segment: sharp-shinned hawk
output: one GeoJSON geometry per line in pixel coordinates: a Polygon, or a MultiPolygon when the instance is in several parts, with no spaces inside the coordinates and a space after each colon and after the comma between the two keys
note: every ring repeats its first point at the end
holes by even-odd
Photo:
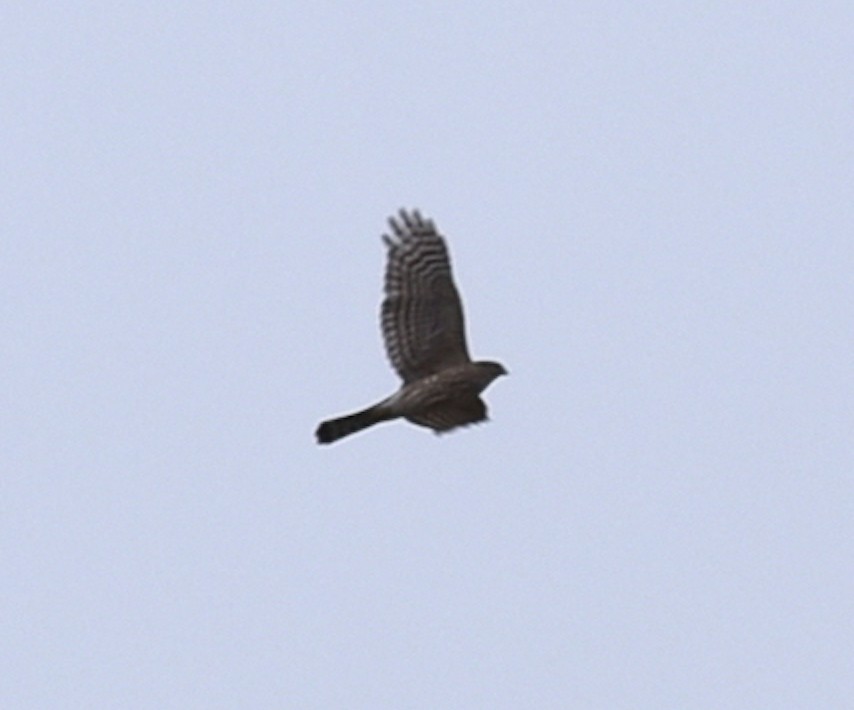
{"type": "Polygon", "coordinates": [[[462,305],[452,277],[450,262],[445,242],[431,220],[422,219],[418,211],[408,212],[401,210],[399,219],[389,218],[392,235],[382,235],[389,252],[385,278],[385,296],[381,310],[381,324],[386,350],[392,365],[404,382],[396,393],[367,409],[342,417],[322,422],[315,433],[319,443],[329,443],[378,423],[402,417],[415,424],[433,429],[438,433],[487,420],[487,407],[479,395],[492,381],[507,372],[500,363],[486,361],[472,362],[466,344],[462,305]]]}

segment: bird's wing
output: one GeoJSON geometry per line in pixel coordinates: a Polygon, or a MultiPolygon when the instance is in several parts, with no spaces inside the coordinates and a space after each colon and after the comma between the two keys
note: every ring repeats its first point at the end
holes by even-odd
{"type": "Polygon", "coordinates": [[[391,234],[382,236],[389,250],[385,279],[385,296],[381,310],[381,325],[387,353],[392,365],[406,383],[452,366],[470,362],[465,336],[463,310],[459,295],[453,281],[450,262],[445,242],[430,220],[424,220],[416,210],[411,213],[401,210],[399,219],[390,218],[391,234]]]}

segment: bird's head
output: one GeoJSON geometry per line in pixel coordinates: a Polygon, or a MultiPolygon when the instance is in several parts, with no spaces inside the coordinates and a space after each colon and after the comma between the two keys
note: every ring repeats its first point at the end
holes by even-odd
{"type": "Polygon", "coordinates": [[[477,363],[479,369],[483,374],[485,381],[489,383],[501,376],[509,374],[508,372],[502,364],[492,361],[481,361],[477,363]]]}

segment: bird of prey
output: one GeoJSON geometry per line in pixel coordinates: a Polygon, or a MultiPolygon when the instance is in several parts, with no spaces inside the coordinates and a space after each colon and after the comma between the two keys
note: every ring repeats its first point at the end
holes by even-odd
{"type": "Polygon", "coordinates": [[[453,280],[446,243],[431,220],[423,219],[417,210],[410,212],[400,209],[399,218],[389,218],[391,234],[382,236],[388,251],[385,279],[385,296],[381,309],[381,326],[388,359],[403,381],[399,391],[362,411],[322,422],[316,430],[318,443],[327,444],[381,422],[401,418],[439,433],[487,420],[487,407],[479,395],[495,378],[508,373],[498,362],[471,360],[466,343],[462,304],[453,280]]]}

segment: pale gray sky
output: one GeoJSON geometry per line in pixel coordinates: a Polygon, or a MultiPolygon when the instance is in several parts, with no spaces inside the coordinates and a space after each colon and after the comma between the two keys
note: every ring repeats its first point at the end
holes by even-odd
{"type": "Polygon", "coordinates": [[[2,305],[0,443],[0,707],[18,708],[312,708],[845,709],[854,707],[854,406],[854,199],[854,10],[849,2],[246,3],[7,3],[0,20],[0,301],[2,305]],[[378,327],[385,217],[401,206],[421,208],[446,233],[466,306],[472,354],[502,360],[512,373],[487,391],[492,423],[442,438],[397,422],[320,449],[311,437],[318,420],[368,404],[398,386],[383,354],[378,327]]]}

